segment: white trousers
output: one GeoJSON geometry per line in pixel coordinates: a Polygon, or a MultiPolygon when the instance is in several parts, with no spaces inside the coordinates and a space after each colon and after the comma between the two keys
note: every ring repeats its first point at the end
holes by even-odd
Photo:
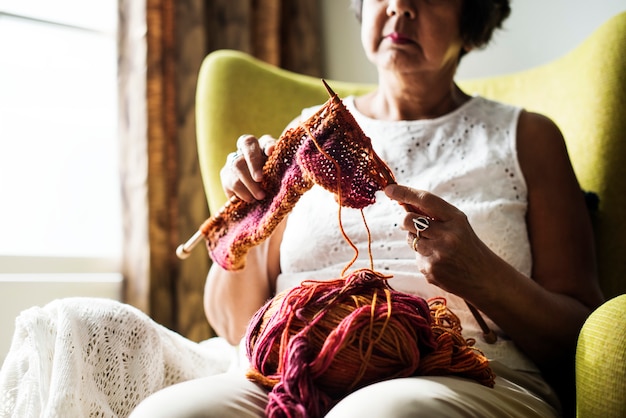
{"type": "MultiPolygon", "coordinates": [[[[416,417],[495,417],[546,418],[559,416],[557,399],[549,387],[537,374],[516,372],[498,364],[491,364],[497,376],[495,388],[489,388],[467,379],[446,376],[430,377],[414,377],[388,380],[370,385],[354,392],[342,400],[327,414],[326,418],[376,417],[393,418],[416,417]]],[[[267,392],[238,373],[232,372],[181,383],[157,392],[142,402],[131,415],[131,418],[182,418],[215,417],[225,418],[264,417],[264,411],[267,400],[267,392]]]]}

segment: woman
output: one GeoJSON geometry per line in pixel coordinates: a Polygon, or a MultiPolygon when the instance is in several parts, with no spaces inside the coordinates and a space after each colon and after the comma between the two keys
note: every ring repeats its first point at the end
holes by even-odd
{"type": "MultiPolygon", "coordinates": [[[[463,379],[452,377],[394,379],[359,389],[338,403],[327,415],[333,417],[366,416],[559,416],[559,403],[539,374],[540,367],[549,367],[573,353],[578,333],[589,312],[603,301],[595,275],[591,228],[581,192],[570,163],[561,133],[550,119],[510,106],[467,95],[453,81],[460,58],[473,49],[484,46],[509,13],[508,0],[366,0],[353,2],[362,24],[361,40],[368,58],[378,68],[378,88],[365,96],[344,99],[346,105],[371,140],[376,151],[394,171],[399,184],[388,186],[376,203],[364,211],[372,233],[375,267],[394,276],[389,282],[394,288],[426,297],[445,295],[452,310],[461,317],[465,337],[473,337],[490,360],[497,377],[494,390],[463,379]],[[464,302],[469,301],[484,314],[499,336],[497,344],[485,344],[464,302]],[[418,233],[412,219],[425,215],[432,220],[426,230],[418,233]],[[398,203],[418,209],[406,213],[398,203]]],[[[289,217],[266,242],[249,252],[244,271],[228,272],[213,264],[207,279],[205,295],[206,314],[216,332],[234,344],[239,342],[253,313],[278,291],[297,285],[302,279],[331,279],[350,258],[350,248],[343,249],[336,224],[336,205],[326,191],[316,188],[304,195],[289,217]]],[[[238,374],[230,374],[184,383],[158,393],[140,405],[133,416],[262,416],[267,399],[265,392],[238,374]],[[181,399],[173,409],[170,399],[181,399]]],[[[248,201],[265,197],[260,185],[262,164],[273,149],[273,138],[244,136],[238,141],[239,151],[221,171],[225,192],[248,201]]],[[[353,238],[363,256],[367,253],[365,234],[354,227],[353,238]]],[[[347,228],[361,223],[360,215],[346,212],[343,221],[347,228]]]]}

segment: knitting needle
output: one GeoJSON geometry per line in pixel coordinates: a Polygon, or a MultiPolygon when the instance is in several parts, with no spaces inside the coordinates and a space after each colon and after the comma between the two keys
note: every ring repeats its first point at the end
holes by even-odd
{"type": "MultiPolygon", "coordinates": [[[[201,226],[186,242],[178,246],[176,250],[176,254],[179,259],[184,259],[188,258],[191,252],[198,243],[201,242],[204,237],[201,226]]],[[[239,199],[238,197],[233,195],[220,209],[215,216],[219,216],[226,208],[232,204],[236,203],[239,199]]],[[[204,221],[206,222],[210,220],[204,221]]]]}
{"type": "MultiPolygon", "coordinates": [[[[186,242],[178,246],[176,250],[176,254],[179,259],[183,260],[189,257],[190,253],[194,248],[203,238],[203,234],[200,229],[199,229],[186,242]]],[[[322,81],[328,92],[331,97],[335,100],[339,100],[336,94],[330,87],[324,79],[322,81]]],[[[233,196],[226,204],[226,206],[233,203],[236,199],[236,196],[233,196]]]]}
{"type": "Polygon", "coordinates": [[[190,254],[194,247],[203,239],[203,235],[201,230],[198,230],[184,243],[178,246],[176,250],[176,254],[179,259],[183,260],[189,257],[190,254]]]}
{"type": "Polygon", "coordinates": [[[483,333],[483,337],[485,341],[489,344],[494,344],[497,340],[497,335],[488,325],[477,309],[469,302],[465,301],[470,311],[478,323],[483,333]]]}

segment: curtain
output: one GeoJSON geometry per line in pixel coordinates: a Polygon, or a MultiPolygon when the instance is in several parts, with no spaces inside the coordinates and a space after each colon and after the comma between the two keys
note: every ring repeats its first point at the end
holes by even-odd
{"type": "Polygon", "coordinates": [[[124,224],[124,300],[146,312],[158,322],[196,341],[209,337],[212,331],[204,316],[202,301],[203,287],[210,264],[207,252],[198,247],[187,260],[181,261],[175,255],[176,247],[194,233],[209,215],[198,166],[195,138],[195,89],[199,67],[206,54],[217,49],[227,48],[245,51],[272,64],[297,72],[318,76],[322,76],[319,25],[319,1],[305,0],[119,0],[119,102],[121,153],[121,183],[124,224]]]}

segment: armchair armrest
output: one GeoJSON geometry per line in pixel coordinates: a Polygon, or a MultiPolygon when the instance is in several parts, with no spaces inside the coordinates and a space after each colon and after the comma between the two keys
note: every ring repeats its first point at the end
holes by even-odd
{"type": "Polygon", "coordinates": [[[576,357],[576,380],[577,416],[582,418],[593,417],[626,417],[626,293],[608,301],[591,314],[583,326],[578,341],[576,357]]]}

